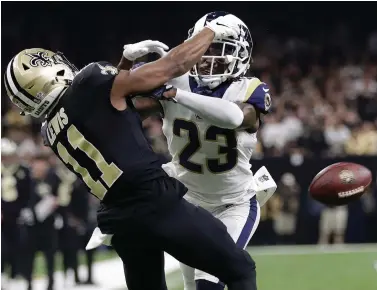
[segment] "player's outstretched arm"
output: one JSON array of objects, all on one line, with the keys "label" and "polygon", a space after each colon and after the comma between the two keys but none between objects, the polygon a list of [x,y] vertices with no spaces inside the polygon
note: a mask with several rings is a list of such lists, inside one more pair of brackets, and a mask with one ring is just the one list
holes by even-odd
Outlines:
[{"label": "player's outstretched arm", "polygon": [[174,88],[166,91],[163,96],[167,98],[173,98],[180,104],[194,112],[209,123],[221,128],[241,130],[250,130],[256,132],[259,126],[260,111],[254,104],[246,103],[234,103],[224,99],[204,97],[201,95]]},{"label": "player's outstretched arm", "polygon": [[242,125],[244,120],[243,112],[240,107],[236,104],[227,100],[216,98],[205,97],[201,95],[195,93],[189,92],[179,89],[174,88],[165,92],[163,95],[167,98],[173,98],[178,103],[184,106],[194,112],[207,122],[211,124],[221,128],[232,129],[236,129]]},{"label": "player's outstretched arm", "polygon": [[[253,105],[246,103],[234,103],[226,100],[215,98],[205,98],[201,95],[173,88],[165,92],[163,96],[167,98],[174,98],[177,102],[191,110],[209,123],[218,127],[223,128],[241,130],[248,130],[255,133],[259,127],[260,111]],[[162,114],[164,113],[160,102],[153,98],[135,98],[133,101],[135,109],[138,111],[142,119],[158,113]]]},{"label": "player's outstretched arm", "polygon": [[243,100],[239,103],[233,103],[229,101],[217,98],[207,98],[193,93],[180,90],[168,90],[163,93],[163,96],[167,98],[174,98],[177,102],[193,111],[208,122],[218,127],[239,130],[246,130],[254,132],[258,130],[260,123],[260,118],[261,114],[267,114],[270,110],[272,102],[271,101],[270,90],[267,85],[256,78],[251,78],[246,80],[248,84]]},{"label": "player's outstretched arm", "polygon": [[215,35],[213,31],[207,28],[191,39],[171,50],[166,56],[155,61],[144,65],[133,71],[125,70],[121,70],[114,81],[111,94],[112,99],[117,99],[126,97],[136,93],[147,92],[162,85],[168,81],[185,73],[198,61],[208,48],[212,41]]},{"label": "player's outstretched arm", "polygon": [[121,70],[115,78],[111,92],[111,102],[115,105],[119,100],[132,94],[146,92],[162,85],[168,81],[184,74],[196,63],[197,63],[208,48],[215,36],[220,38],[223,37],[237,37],[240,32],[239,27],[233,24],[231,18],[225,18],[228,16],[223,16],[212,21],[198,34],[182,44],[173,49],[164,57],[141,67],[133,71]]}]

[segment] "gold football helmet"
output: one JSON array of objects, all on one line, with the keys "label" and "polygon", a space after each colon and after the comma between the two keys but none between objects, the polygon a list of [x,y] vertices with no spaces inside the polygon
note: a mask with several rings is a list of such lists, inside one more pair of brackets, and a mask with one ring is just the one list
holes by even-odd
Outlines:
[{"label": "gold football helmet", "polygon": [[17,54],[9,63],[4,77],[6,90],[12,102],[22,110],[22,114],[29,114],[34,117],[38,118],[50,111],[72,82],[73,78],[78,72],[77,68],[68,61],[62,53],[58,52],[57,53],[47,50],[38,48],[24,50]]}]

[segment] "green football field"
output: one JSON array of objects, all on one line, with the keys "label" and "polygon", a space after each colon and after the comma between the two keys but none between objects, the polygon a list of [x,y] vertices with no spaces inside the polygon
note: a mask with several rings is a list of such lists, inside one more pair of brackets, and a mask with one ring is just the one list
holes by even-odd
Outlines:
[{"label": "green football field", "polygon": [[[377,245],[360,245],[355,246],[323,248],[310,246],[284,247],[249,248],[249,252],[256,261],[258,286],[258,290],[377,290]],[[183,290],[181,273],[177,271],[167,276],[169,290]]]},{"label": "green football field", "polygon": [[[258,290],[377,290],[377,244],[367,244],[363,245],[354,245],[325,247],[313,246],[286,246],[264,247],[253,247],[247,249],[256,262],[257,268]],[[167,275],[168,290],[183,290],[183,285],[180,270],[176,271]],[[39,254],[36,261],[35,275],[40,277],[45,275],[45,266],[42,258]],[[113,251],[105,251],[97,253],[96,260],[98,262],[105,260],[114,259],[115,255]],[[61,257],[57,256],[57,270],[61,270]],[[80,255],[80,264],[84,262],[84,256]],[[117,289],[127,289],[122,287]]]}]

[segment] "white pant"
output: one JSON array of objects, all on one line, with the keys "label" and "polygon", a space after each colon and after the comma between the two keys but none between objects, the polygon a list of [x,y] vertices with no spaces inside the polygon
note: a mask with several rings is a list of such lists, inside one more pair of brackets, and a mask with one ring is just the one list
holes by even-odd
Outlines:
[{"label": "white pant", "polygon": [[[260,216],[260,206],[255,196],[249,201],[235,205],[227,205],[212,207],[203,207],[224,223],[227,228],[227,231],[239,247],[245,248],[249,242],[259,224]],[[209,274],[197,269],[192,268],[182,263],[180,263],[181,270],[183,275],[184,285],[184,290],[196,290],[195,280],[202,279],[216,283],[219,283],[219,279]],[[188,201],[196,205],[199,205],[196,201],[186,197]]]}]

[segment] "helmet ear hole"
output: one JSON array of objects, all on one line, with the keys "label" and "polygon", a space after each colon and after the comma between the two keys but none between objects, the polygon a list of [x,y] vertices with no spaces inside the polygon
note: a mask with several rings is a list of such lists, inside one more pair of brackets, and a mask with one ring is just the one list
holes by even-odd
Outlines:
[{"label": "helmet ear hole", "polygon": [[23,68],[25,71],[30,69],[31,68],[26,65],[27,64],[22,63]]},{"label": "helmet ear hole", "polygon": [[56,75],[59,76],[63,77],[65,72],[64,70],[59,70],[61,71],[58,71]]}]

